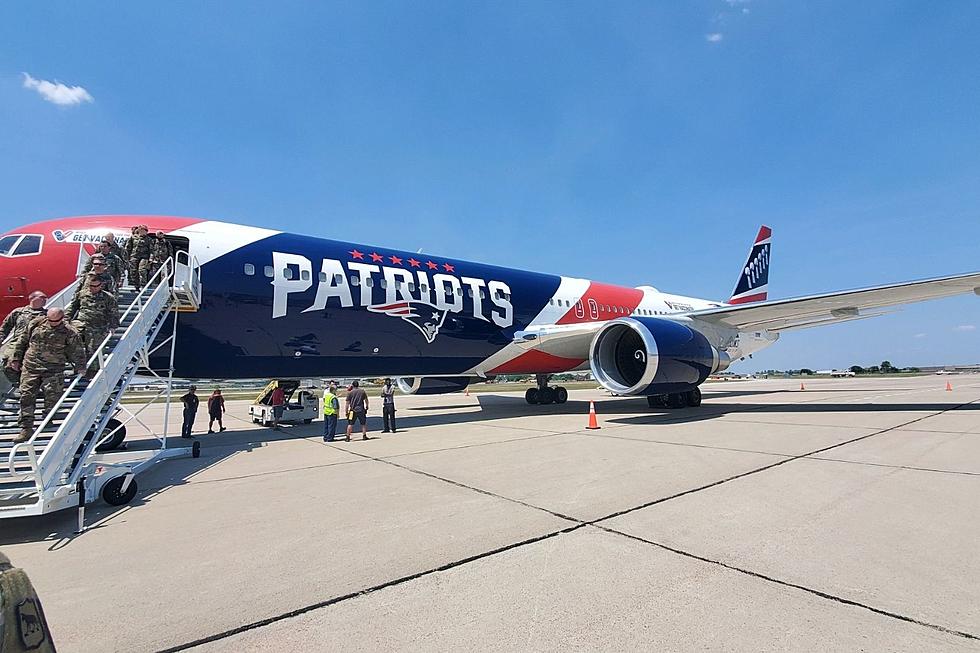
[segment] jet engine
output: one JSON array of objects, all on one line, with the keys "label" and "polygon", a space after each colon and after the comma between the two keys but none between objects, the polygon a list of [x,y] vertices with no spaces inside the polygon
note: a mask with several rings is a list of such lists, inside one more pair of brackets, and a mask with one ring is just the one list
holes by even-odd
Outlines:
[{"label": "jet engine", "polygon": [[462,391],[471,383],[472,377],[401,377],[396,380],[398,388],[405,394],[416,395],[428,395],[443,394]]},{"label": "jet engine", "polygon": [[685,324],[665,319],[637,317],[616,319],[606,323],[594,337],[590,348],[590,364],[593,375],[603,387],[619,395],[664,395],[693,391],[712,373],[725,369],[731,363],[728,355],[715,349],[700,332]]}]

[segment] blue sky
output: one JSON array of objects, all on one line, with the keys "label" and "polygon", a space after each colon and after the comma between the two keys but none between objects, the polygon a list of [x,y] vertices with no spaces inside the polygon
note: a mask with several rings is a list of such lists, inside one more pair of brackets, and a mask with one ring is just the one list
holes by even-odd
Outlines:
[{"label": "blue sky", "polygon": [[[549,2],[3,3],[0,7],[0,230],[49,217],[98,213],[162,213],[218,219],[632,285],[650,284],[671,292],[726,299],[759,223],[775,230],[769,297],[785,297],[980,269],[980,37],[980,3],[705,1],[682,2]],[[913,306],[885,318],[794,333],[738,369],[845,366],[890,360],[899,365],[980,362],[980,298],[969,296]]]}]

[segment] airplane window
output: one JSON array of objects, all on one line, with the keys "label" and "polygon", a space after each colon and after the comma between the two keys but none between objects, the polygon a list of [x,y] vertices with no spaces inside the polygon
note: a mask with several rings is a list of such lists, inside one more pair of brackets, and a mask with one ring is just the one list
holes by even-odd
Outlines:
[{"label": "airplane window", "polygon": [[457,288],[456,289],[456,293],[458,296],[462,296],[462,289],[463,288],[459,287]]},{"label": "airplane window", "polygon": [[359,286],[360,281],[358,276],[351,275],[350,280],[350,285],[353,286]]},{"label": "airplane window", "polygon": [[302,280],[306,281],[310,280],[310,271],[306,270],[302,270],[301,272],[301,276]]},{"label": "airplane window", "polygon": [[481,288],[479,291],[479,295],[481,299],[485,299],[486,297],[484,290]]},{"label": "airplane window", "polygon": [[385,279],[381,279],[379,280],[380,286],[381,288],[386,289],[387,287],[387,280]]},{"label": "airplane window", "polygon": [[414,292],[416,288],[415,287],[415,283],[413,282],[409,282],[408,284],[408,288],[409,292]]},{"label": "airplane window", "polygon": [[283,269],[283,274],[285,279],[290,280],[293,278],[293,271],[288,267],[287,267]]},{"label": "airplane window", "polygon": [[470,298],[471,298],[474,296],[473,289],[474,288],[470,287],[467,289],[467,293]]},{"label": "airplane window", "polygon": [[549,299],[549,305],[554,305],[554,299],[553,298]]},{"label": "airplane window", "polygon": [[365,282],[366,287],[372,288],[374,285],[374,281],[373,277],[368,277]]},{"label": "airplane window", "polygon": [[335,274],[334,277],[334,285],[338,285],[342,284],[344,280],[344,276],[341,274]]},{"label": "airplane window", "polygon": [[7,255],[21,237],[20,235],[9,235],[11,236],[6,236],[0,239],[0,255]]},{"label": "airplane window", "polygon": [[318,281],[324,283],[327,281],[327,274],[321,271],[318,275]]},{"label": "airplane window", "polygon": [[428,288],[427,285],[423,284],[420,286],[420,290],[423,294],[424,293],[428,292]]},{"label": "airplane window", "polygon": [[264,275],[269,278],[272,278],[274,275],[274,271],[272,266],[265,266],[264,269]]},{"label": "airplane window", "polygon": [[15,248],[12,254],[14,256],[34,254],[38,253],[40,251],[42,238],[40,235],[26,235]]},{"label": "airplane window", "polygon": [[254,275],[255,273],[255,268],[253,264],[247,263],[245,264],[244,265],[244,274],[250,276]]}]

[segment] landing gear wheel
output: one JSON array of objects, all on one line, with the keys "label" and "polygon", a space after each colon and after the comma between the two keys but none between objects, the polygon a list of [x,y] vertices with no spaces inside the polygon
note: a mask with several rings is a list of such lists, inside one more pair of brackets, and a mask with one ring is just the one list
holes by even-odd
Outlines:
[{"label": "landing gear wheel", "polygon": [[567,402],[568,396],[568,391],[563,387],[559,386],[555,388],[555,401],[559,404],[563,404]]},{"label": "landing gear wheel", "polygon": [[121,491],[126,478],[127,474],[116,477],[107,482],[102,488],[101,493],[102,499],[108,504],[114,506],[119,506],[127,504],[135,497],[138,489],[135,477],[131,480],[125,492]]},{"label": "landing gear wheel", "polygon": [[692,407],[697,407],[701,405],[702,399],[702,394],[699,388],[696,388],[686,393],[684,393],[686,401],[687,406]]},{"label": "landing gear wheel", "polygon": [[666,403],[664,395],[648,395],[647,398],[648,406],[651,408],[662,408],[666,407]]},{"label": "landing gear wheel", "polygon": [[104,436],[111,434],[103,443],[96,447],[96,452],[103,452],[115,450],[122,444],[126,436],[126,428],[118,419],[112,418],[107,421],[103,432]]},{"label": "landing gear wheel", "polygon": [[686,393],[669,393],[667,402],[669,408],[676,409],[685,407],[687,405],[686,396],[685,398]]},{"label": "landing gear wheel", "polygon": [[527,388],[525,395],[525,399],[527,403],[533,405],[539,403],[539,392],[537,388]]},{"label": "landing gear wheel", "polygon": [[554,388],[548,387],[539,389],[538,393],[539,399],[539,403],[544,404],[548,404],[556,402],[556,392]]}]

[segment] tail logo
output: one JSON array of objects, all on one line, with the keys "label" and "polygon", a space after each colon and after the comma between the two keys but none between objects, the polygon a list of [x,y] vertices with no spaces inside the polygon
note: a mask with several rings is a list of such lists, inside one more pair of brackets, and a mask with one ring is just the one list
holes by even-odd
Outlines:
[{"label": "tail logo", "polygon": [[762,226],[759,231],[754,244],[744,265],[731,298],[728,304],[738,304],[762,301],[767,299],[769,269],[772,233],[770,227]]}]

